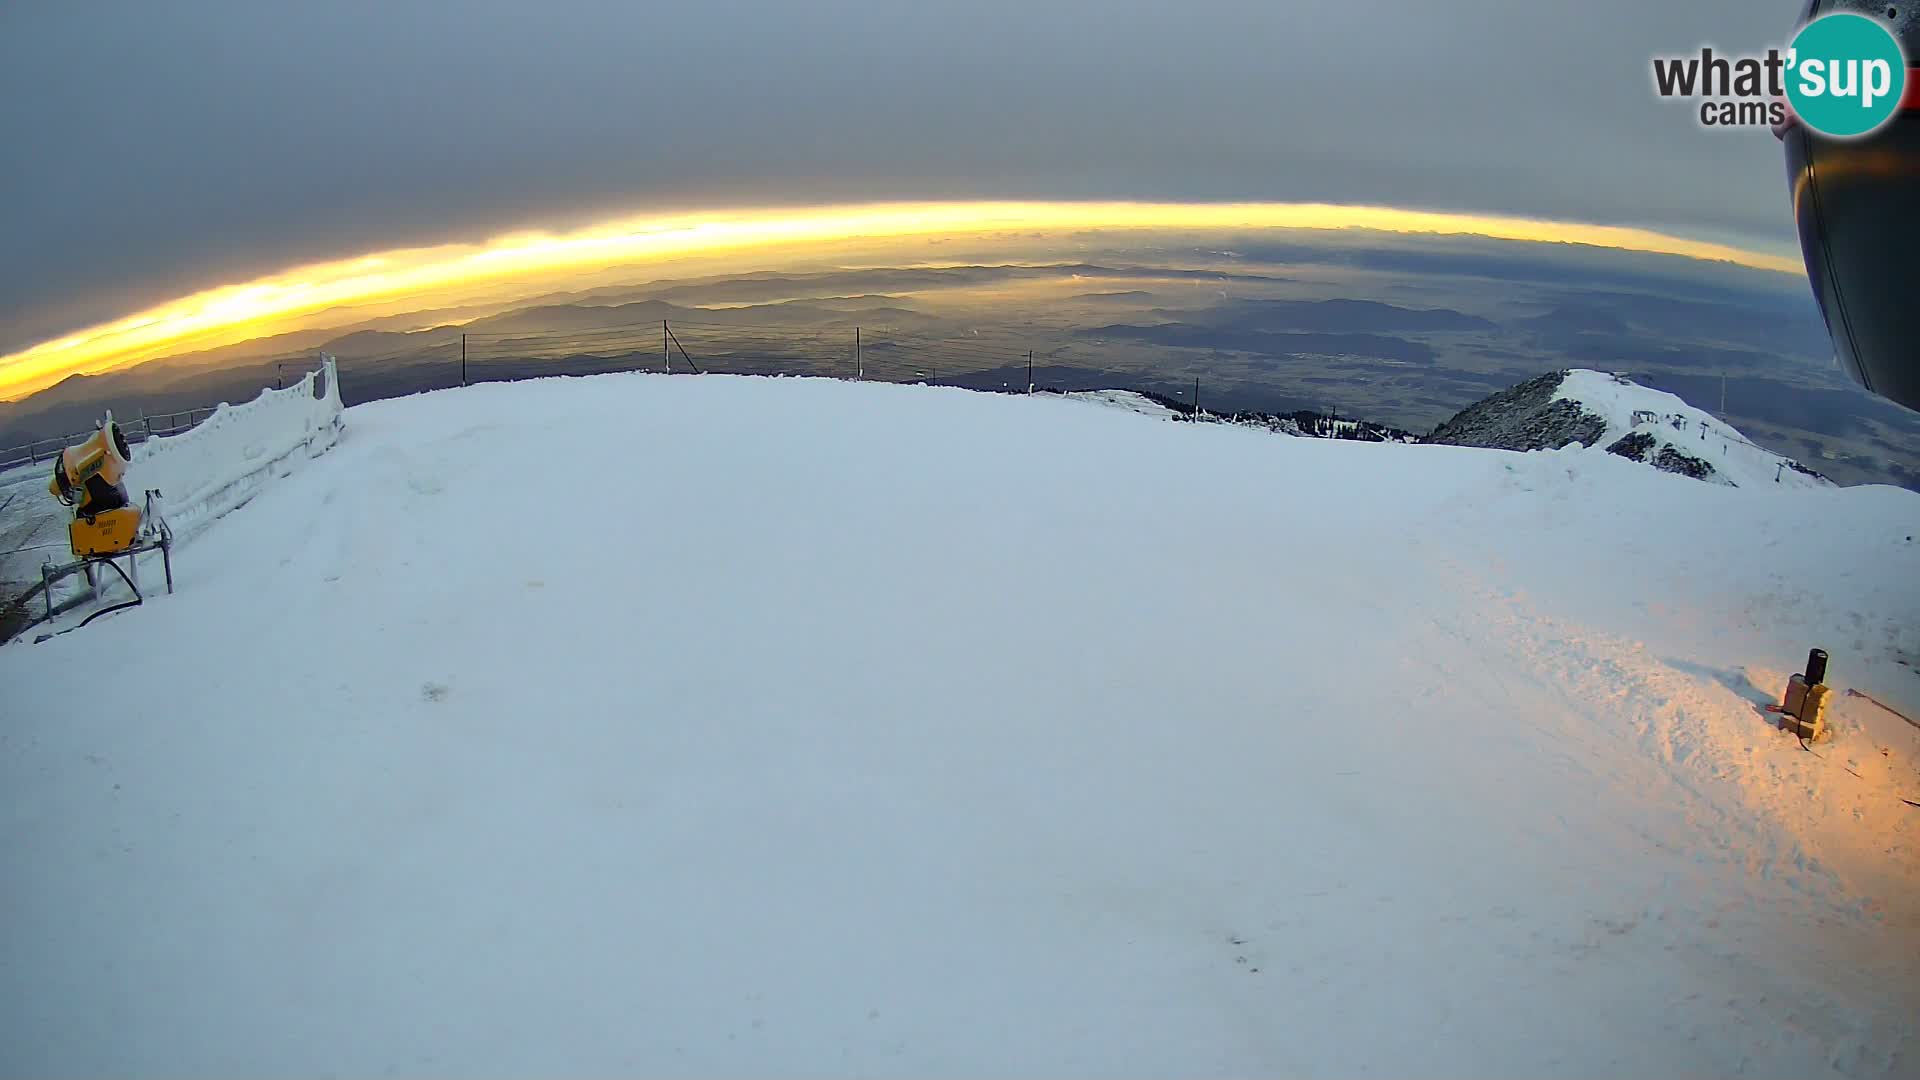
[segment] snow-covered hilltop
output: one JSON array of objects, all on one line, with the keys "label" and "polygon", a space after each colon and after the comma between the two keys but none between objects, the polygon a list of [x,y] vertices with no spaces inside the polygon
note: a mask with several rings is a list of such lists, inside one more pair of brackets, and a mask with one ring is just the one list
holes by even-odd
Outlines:
[{"label": "snow-covered hilltop", "polygon": [[1193,420],[1258,428],[1285,435],[1379,442],[1414,442],[1516,451],[1588,448],[1645,464],[1659,470],[1728,486],[1747,487],[1764,484],[1793,489],[1832,487],[1831,481],[1793,460],[1756,445],[1736,429],[1674,395],[1635,384],[1625,376],[1575,369],[1550,372],[1491,395],[1463,410],[1424,437],[1361,419],[1342,419],[1303,412],[1290,414],[1194,412],[1190,404],[1145,391],[1109,390],[1067,393],[1067,398],[1165,419]]},{"label": "snow-covered hilltop", "polygon": [[1148,391],[1120,389],[1060,392],[1058,396],[1071,400],[1123,410],[1160,419],[1243,426],[1289,436],[1373,442],[1418,442],[1418,437],[1407,431],[1360,419],[1342,418],[1305,411],[1286,413],[1243,411],[1220,413],[1194,409],[1191,403]]},{"label": "snow-covered hilltop", "polygon": [[1523,451],[1562,448],[1574,443],[1644,463],[1661,470],[1740,488],[1764,484],[1793,488],[1830,487],[1832,483],[1793,460],[1757,446],[1734,428],[1671,394],[1645,387],[1618,375],[1579,369],[1546,373],[1475,403],[1436,429],[1424,442]]},{"label": "snow-covered hilltop", "polygon": [[[175,553],[176,593],[43,643],[0,647],[1,1073],[25,1075],[575,1074],[1901,1076],[1919,1057],[1920,789],[1920,703],[1920,494],[1887,487],[1800,489],[1681,483],[1617,456],[1283,438],[1233,425],[1173,424],[1057,398],[810,379],[616,375],[476,386],[353,407],[334,449],[297,464]],[[1806,752],[1761,712],[1813,644],[1831,649],[1836,739]]]}]

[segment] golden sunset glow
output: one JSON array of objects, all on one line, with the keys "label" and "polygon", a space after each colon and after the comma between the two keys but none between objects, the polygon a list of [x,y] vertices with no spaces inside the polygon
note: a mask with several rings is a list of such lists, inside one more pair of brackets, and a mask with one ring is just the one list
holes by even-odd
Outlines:
[{"label": "golden sunset glow", "polygon": [[799,251],[845,241],[1133,230],[1245,231],[1271,229],[1356,230],[1584,245],[1729,263],[1749,268],[1795,274],[1803,272],[1796,259],[1632,228],[1516,218],[1325,204],[1181,204],[1110,202],[947,202],[878,204],[795,209],[715,211],[620,219],[561,234],[516,233],[477,243],[389,251],[301,267],[249,282],[214,288],[0,358],[0,400],[22,397],[75,373],[98,373],[170,353],[210,348],[290,330],[350,323],[403,300],[407,311],[449,305],[477,289],[514,287],[529,296],[567,286],[568,275],[698,257]]}]

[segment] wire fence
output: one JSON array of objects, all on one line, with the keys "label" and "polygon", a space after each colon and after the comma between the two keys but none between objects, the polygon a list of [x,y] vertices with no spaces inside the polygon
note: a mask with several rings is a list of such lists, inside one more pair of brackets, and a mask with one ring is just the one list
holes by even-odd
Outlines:
[{"label": "wire fence", "polygon": [[[977,391],[1024,393],[1124,388],[1139,391],[1182,418],[1292,420],[1300,433],[1335,438],[1401,437],[1407,433],[1383,426],[1339,421],[1338,410],[1274,413],[1240,408],[1230,393],[1222,402],[1208,397],[1190,367],[1156,365],[1153,360],[1192,351],[1132,342],[1117,344],[1064,326],[985,327],[960,333],[939,333],[889,326],[759,324],[671,318],[626,326],[461,333],[445,341],[439,385],[448,386],[556,375],[619,371],[821,377],[861,381],[954,386]],[[363,381],[401,358],[395,355],[346,366]],[[1126,373],[1116,367],[1117,352],[1132,357]]]},{"label": "wire fence", "polygon": [[1058,363],[1072,345],[1035,346],[1033,342],[1005,329],[947,337],[896,328],[834,325],[752,324],[665,319],[630,326],[465,333],[458,339],[460,384],[566,373],[573,369],[809,376],[906,383],[957,383],[984,389],[1027,390],[1032,364]]},{"label": "wire fence", "polygon": [[[1111,369],[1117,344],[1151,352],[1151,346],[1105,341],[1063,325],[986,326],[957,332],[897,326],[848,325],[846,320],[762,322],[757,312],[712,309],[693,319],[668,318],[608,326],[592,308],[540,312],[545,321],[478,331],[450,327],[380,335],[374,341],[333,348],[347,405],[478,383],[627,371],[809,377],[951,386],[1006,393],[1110,388],[1116,378],[1148,391],[1178,413],[1193,414],[1202,403],[1202,386],[1189,373],[1150,375],[1144,362],[1134,377],[1119,376]],[[189,430],[214,413],[211,406],[155,414],[120,422],[132,444]],[[45,462],[92,433],[88,430],[0,449],[0,472]],[[235,378],[253,372],[277,385],[312,362],[310,352],[253,359],[235,367]],[[596,320],[572,327],[552,323],[569,319]],[[1103,371],[1107,381],[1096,386],[1088,379]]]},{"label": "wire fence", "polygon": [[[474,384],[544,377],[626,372],[820,377],[862,381],[935,384],[1011,393],[1032,390],[1093,388],[1063,384],[1104,365],[1099,344],[1035,328],[1029,333],[1002,327],[958,334],[839,324],[728,322],[723,311],[701,320],[664,319],[625,325],[544,326],[464,332],[454,328],[422,333],[385,349],[335,352],[347,404]],[[1185,383],[1168,383],[1168,392],[1184,397]]]},{"label": "wire fence", "polygon": [[[1000,376],[979,389],[1027,389],[1026,372],[1037,355],[1043,363],[1063,347],[1037,351],[1004,330],[954,339],[883,328],[659,320],[625,326],[544,327],[464,333],[451,329],[404,335],[389,349],[348,353],[338,358],[345,389],[356,402],[472,383],[619,371],[813,376],[908,383],[958,381],[991,369]],[[119,420],[131,444],[188,431],[214,413],[212,405]],[[88,429],[0,448],[0,472],[47,462],[92,434]],[[247,368],[273,372],[277,386],[288,370],[300,370],[312,360],[306,353],[247,363]]]}]

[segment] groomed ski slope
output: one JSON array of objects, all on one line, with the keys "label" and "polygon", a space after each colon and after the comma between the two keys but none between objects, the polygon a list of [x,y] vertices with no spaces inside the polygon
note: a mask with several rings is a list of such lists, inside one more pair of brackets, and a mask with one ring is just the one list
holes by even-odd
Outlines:
[{"label": "groomed ski slope", "polygon": [[1534,454],[1298,439],[1227,426],[1175,424],[1059,398],[797,379],[623,375],[475,387],[350,408],[341,442],[221,521],[177,554],[178,593],[47,642],[1,647],[0,1072],[12,1075],[1598,1075],[1911,1076],[1920,1065],[1920,808],[1920,731],[1857,697],[1837,700],[1838,740],[1806,753],[1757,711],[1814,643],[1833,651],[1832,679],[1916,715],[1920,639],[1920,496],[1899,489],[1737,490],[1675,477],[1594,450]]}]

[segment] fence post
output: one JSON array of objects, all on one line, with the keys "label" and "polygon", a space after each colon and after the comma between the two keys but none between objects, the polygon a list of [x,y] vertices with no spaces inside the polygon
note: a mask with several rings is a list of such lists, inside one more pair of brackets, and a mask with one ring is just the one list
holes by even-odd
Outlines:
[{"label": "fence post", "polygon": [[1197,421],[1200,417],[1199,378],[1195,377],[1193,397],[1194,417]]},{"label": "fence post", "polygon": [[467,384],[467,336],[464,332],[461,336],[460,369],[461,384],[464,388]]},{"label": "fence post", "polygon": [[1034,387],[1032,370],[1033,362],[1033,351],[1030,349],[1027,354],[1027,392],[1030,396],[1034,391]]},{"label": "fence post", "polygon": [[856,363],[856,381],[863,381],[863,367],[861,337],[861,327],[855,326],[856,340],[856,351],[855,355]]},{"label": "fence post", "polygon": [[662,318],[663,370],[670,375],[669,330],[667,320]]}]

